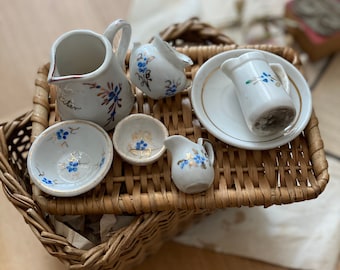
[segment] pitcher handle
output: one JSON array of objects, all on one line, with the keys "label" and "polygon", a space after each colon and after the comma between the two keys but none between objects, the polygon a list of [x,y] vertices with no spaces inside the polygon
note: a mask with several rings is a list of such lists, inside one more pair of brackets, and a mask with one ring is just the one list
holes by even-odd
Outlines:
[{"label": "pitcher handle", "polygon": [[282,86],[286,92],[290,95],[290,92],[289,79],[286,72],[285,71],[282,65],[278,63],[269,63],[269,65],[272,69],[274,72],[278,77],[281,82]]},{"label": "pitcher handle", "polygon": [[122,29],[122,33],[118,48],[116,51],[118,62],[122,69],[125,70],[124,66],[125,62],[125,59],[129,45],[131,37],[131,26],[127,21],[120,19],[113,22],[108,26],[104,32],[104,36],[109,40],[112,46],[114,46],[113,42],[114,38],[118,31]]},{"label": "pitcher handle", "polygon": [[208,139],[202,138],[198,138],[198,139],[197,143],[203,146],[205,149],[208,155],[209,161],[212,166],[213,166],[214,162],[214,158],[215,158],[214,154],[214,150],[212,144]]}]

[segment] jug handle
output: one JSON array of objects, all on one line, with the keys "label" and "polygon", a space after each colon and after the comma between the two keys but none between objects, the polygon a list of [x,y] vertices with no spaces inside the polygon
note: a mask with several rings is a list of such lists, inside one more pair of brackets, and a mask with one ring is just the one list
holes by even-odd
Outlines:
[{"label": "jug handle", "polygon": [[122,34],[118,45],[118,49],[116,51],[118,62],[122,69],[125,70],[125,59],[129,45],[131,37],[131,26],[127,21],[120,19],[113,22],[108,26],[104,32],[104,36],[109,40],[112,46],[114,46],[113,42],[114,38],[118,31],[122,29]]},{"label": "jug handle", "polygon": [[214,162],[214,152],[212,144],[208,139],[200,138],[199,138],[197,142],[199,143],[197,144],[203,145],[203,146],[207,152],[209,159],[211,165],[213,166]]},{"label": "jug handle", "polygon": [[277,63],[269,63],[269,65],[272,69],[274,72],[278,77],[281,82],[282,86],[289,96],[290,94],[289,79],[285,70],[281,64]]}]

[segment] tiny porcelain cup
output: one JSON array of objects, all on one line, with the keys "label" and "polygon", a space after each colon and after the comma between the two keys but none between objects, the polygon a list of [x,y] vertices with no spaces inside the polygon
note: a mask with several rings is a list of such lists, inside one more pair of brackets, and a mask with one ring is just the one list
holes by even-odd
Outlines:
[{"label": "tiny porcelain cup", "polygon": [[281,134],[289,130],[296,116],[296,109],[290,94],[289,79],[283,67],[277,63],[268,63],[264,55],[260,52],[256,51],[252,51],[243,54],[239,57],[228,59],[222,63],[220,67],[223,73],[231,79],[235,86],[236,90],[236,94],[246,123],[250,131],[257,136],[268,136],[276,134]]}]

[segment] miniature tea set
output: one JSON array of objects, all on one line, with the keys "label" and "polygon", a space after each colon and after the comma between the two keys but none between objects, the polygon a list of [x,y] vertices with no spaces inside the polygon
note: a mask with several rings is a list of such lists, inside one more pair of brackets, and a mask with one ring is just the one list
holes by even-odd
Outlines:
[{"label": "miniature tea set", "polygon": [[[156,100],[172,96],[191,87],[191,100],[195,114],[208,131],[223,142],[242,148],[262,150],[276,147],[286,143],[298,136],[308,123],[312,110],[311,96],[308,85],[298,70],[292,64],[278,56],[264,51],[241,49],[229,51],[213,56],[201,66],[192,82],[185,76],[185,68],[193,64],[192,60],[184,54],[178,52],[166,42],[156,35],[151,43],[147,44],[134,43],[129,60],[129,78],[126,73],[124,63],[131,36],[131,25],[123,20],[117,20],[108,26],[103,35],[87,30],[73,30],[62,35],[52,44],[50,69],[47,81],[57,87],[57,110],[62,121],[49,127],[36,137],[30,149],[27,160],[28,170],[32,180],[38,188],[50,195],[62,197],[78,195],[88,191],[101,182],[109,171],[114,160],[113,148],[124,161],[137,166],[145,166],[157,161],[167,150],[171,157],[171,176],[174,183],[180,191],[190,194],[206,191],[214,181],[214,152],[212,144],[204,138],[199,138],[196,143],[181,135],[170,135],[163,123],[152,116],[140,113],[130,114],[136,100],[131,89],[131,84],[135,85],[148,97]],[[116,49],[113,41],[119,31],[121,36]],[[108,134],[113,131],[112,139]]]}]

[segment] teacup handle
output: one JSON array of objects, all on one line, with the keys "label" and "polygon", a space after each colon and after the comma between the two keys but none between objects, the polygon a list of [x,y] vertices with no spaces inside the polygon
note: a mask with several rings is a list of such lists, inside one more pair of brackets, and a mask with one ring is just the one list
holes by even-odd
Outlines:
[{"label": "teacup handle", "polygon": [[131,26],[127,21],[120,19],[113,22],[108,26],[104,32],[104,36],[109,40],[112,46],[114,46],[113,42],[114,38],[118,31],[122,29],[122,33],[120,41],[116,53],[119,64],[124,71],[124,66],[126,54],[128,49],[131,37]]},{"label": "teacup handle", "polygon": [[277,75],[281,82],[282,86],[286,92],[290,95],[290,91],[289,80],[286,72],[281,64],[277,63],[269,63],[269,65],[272,69],[276,75]]},{"label": "teacup handle", "polygon": [[197,142],[199,144],[203,146],[207,152],[210,164],[213,166],[214,162],[214,152],[212,144],[209,140],[203,138],[199,138]]}]

